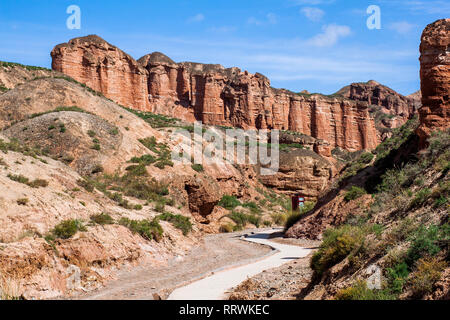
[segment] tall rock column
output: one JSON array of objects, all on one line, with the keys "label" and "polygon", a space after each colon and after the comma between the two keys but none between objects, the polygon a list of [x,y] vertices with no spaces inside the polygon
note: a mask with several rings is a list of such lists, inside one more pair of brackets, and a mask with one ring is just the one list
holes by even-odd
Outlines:
[{"label": "tall rock column", "polygon": [[421,67],[421,81],[422,101],[423,107],[419,110],[420,118],[420,126],[417,131],[420,138],[420,144],[421,148],[426,147],[427,143],[426,141],[432,131],[446,129],[450,127],[450,103],[449,99],[450,93],[450,19],[441,19],[427,26],[422,35],[420,49],[421,55],[420,59]]},{"label": "tall rock column", "polygon": [[147,110],[149,106],[147,80],[148,82],[147,72],[141,65],[130,56],[114,46],[97,36],[92,35],[86,37],[78,38],[71,40],[67,43],[56,46],[51,53],[52,59],[52,68],[57,71],[61,72],[99,92],[118,103],[128,107],[143,110]]}]

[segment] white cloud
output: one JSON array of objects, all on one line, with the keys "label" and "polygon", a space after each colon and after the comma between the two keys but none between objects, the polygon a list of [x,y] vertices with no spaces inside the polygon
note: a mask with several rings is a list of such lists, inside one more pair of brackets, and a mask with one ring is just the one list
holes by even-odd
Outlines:
[{"label": "white cloud", "polygon": [[265,17],[265,19],[261,20],[254,17],[252,17],[248,18],[247,23],[251,25],[254,25],[259,26],[269,24],[273,25],[278,23],[278,16],[272,13],[268,13]]},{"label": "white cloud", "polygon": [[321,20],[325,14],[326,13],[322,10],[318,8],[312,7],[305,7],[300,10],[309,20],[316,22]]},{"label": "white cloud", "polygon": [[200,22],[204,21],[205,17],[203,14],[200,13],[196,15],[191,17],[187,20],[189,23]]},{"label": "white cloud", "polygon": [[323,32],[308,40],[308,44],[319,47],[332,46],[337,43],[340,38],[346,37],[350,35],[351,31],[350,27],[333,24],[323,26]]},{"label": "white cloud", "polygon": [[410,32],[415,26],[414,24],[409,23],[405,21],[403,21],[399,22],[392,23],[387,27],[390,27],[388,28],[395,31],[400,34],[406,34]]}]

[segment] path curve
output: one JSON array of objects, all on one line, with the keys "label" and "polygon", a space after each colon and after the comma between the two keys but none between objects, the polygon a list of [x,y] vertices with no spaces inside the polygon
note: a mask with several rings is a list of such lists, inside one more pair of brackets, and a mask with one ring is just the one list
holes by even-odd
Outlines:
[{"label": "path curve", "polygon": [[270,241],[270,235],[280,231],[274,229],[250,235],[243,239],[247,241],[267,245],[275,249],[276,253],[256,262],[226,270],[221,271],[210,276],[182,287],[174,290],[167,300],[224,300],[228,291],[232,288],[238,285],[249,278],[254,276],[266,270],[278,267],[290,261],[305,257],[311,253],[311,249],[302,248],[298,246],[282,244],[276,242]]}]

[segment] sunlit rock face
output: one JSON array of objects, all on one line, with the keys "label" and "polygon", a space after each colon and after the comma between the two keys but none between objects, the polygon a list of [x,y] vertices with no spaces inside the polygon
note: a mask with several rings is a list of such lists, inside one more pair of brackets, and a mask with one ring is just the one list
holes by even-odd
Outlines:
[{"label": "sunlit rock face", "polygon": [[421,55],[420,59],[421,67],[421,80],[422,102],[423,106],[420,110],[420,126],[417,132],[420,137],[421,147],[425,147],[427,138],[429,137],[432,131],[445,129],[450,127],[450,104],[449,100],[450,92],[450,19],[441,19],[427,26],[422,35],[420,49]]},{"label": "sunlit rock face", "polygon": [[235,68],[226,68],[222,66],[187,62],[176,63],[162,53],[156,52],[145,56],[137,61],[127,54],[97,36],[89,36],[74,39],[65,44],[57,45],[51,53],[53,60],[52,67],[127,107],[139,110],[145,110],[174,117],[193,122],[197,120],[207,124],[240,127],[246,129],[276,129],[300,132],[327,142],[328,148],[318,148],[319,152],[328,157],[333,148],[338,147],[350,151],[374,149],[379,142],[379,136],[367,101],[354,101],[338,95],[331,96],[300,94],[285,90],[272,88],[268,78],[258,73],[254,74]]}]

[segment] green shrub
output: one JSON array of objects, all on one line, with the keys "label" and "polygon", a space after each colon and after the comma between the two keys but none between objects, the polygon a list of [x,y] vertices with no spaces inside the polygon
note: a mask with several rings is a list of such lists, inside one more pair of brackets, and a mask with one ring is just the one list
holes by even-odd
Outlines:
[{"label": "green shrub", "polygon": [[26,177],[22,175],[16,175],[8,174],[7,177],[12,180],[16,182],[28,185],[28,186],[33,188],[46,187],[49,185],[48,181],[41,179],[36,179],[32,181],[31,181]]},{"label": "green shrub", "polygon": [[52,113],[69,111],[73,112],[88,113],[90,113],[82,109],[75,106],[71,106],[67,107],[61,106],[62,107],[57,107],[57,108],[53,110],[40,113],[36,113],[31,115],[30,118],[35,118],[43,115]]},{"label": "green shrub", "polygon": [[240,230],[244,228],[249,222],[257,227],[259,227],[261,222],[261,218],[258,216],[251,214],[247,214],[240,212],[233,211],[228,217],[236,223],[238,230]]},{"label": "green shrub", "polygon": [[220,201],[219,200],[218,206],[222,207],[226,209],[231,210],[235,209],[237,206],[241,205],[240,201],[234,196],[226,195],[224,195]]},{"label": "green shrub", "polygon": [[273,223],[278,226],[285,226],[287,219],[287,215],[285,214],[279,213],[275,213],[271,215]]},{"label": "green shrub", "polygon": [[442,226],[432,225],[428,227],[421,225],[417,230],[411,237],[411,245],[407,253],[406,262],[411,270],[415,262],[421,258],[427,256],[434,256],[441,251],[440,243],[443,241],[449,241],[450,237],[450,225],[447,224]]},{"label": "green shrub", "polygon": [[312,257],[310,263],[311,268],[312,268],[317,276],[321,276],[325,271],[343,260],[352,253],[355,254],[362,249],[367,231],[361,227],[346,225],[344,225],[339,227],[326,230],[323,236],[323,241],[319,249]]},{"label": "green shrub", "polygon": [[95,188],[95,187],[92,181],[87,180],[83,179],[79,179],[81,180],[77,180],[77,184],[82,187],[87,191],[89,192],[93,192]]},{"label": "green shrub", "polygon": [[286,216],[284,225],[285,231],[286,231],[297,223],[302,217],[303,216],[308,213],[314,208],[315,204],[314,202],[306,202],[303,207],[300,207],[298,211],[289,211],[289,212]]},{"label": "green shrub", "polygon": [[100,213],[102,214],[92,215],[90,218],[91,221],[97,224],[102,225],[109,225],[114,224],[114,220],[109,214],[105,213]]},{"label": "green shrub", "polygon": [[412,208],[420,206],[424,204],[430,197],[432,193],[431,189],[425,188],[419,191],[411,202],[410,207]]},{"label": "green shrub", "polygon": [[87,135],[88,133],[89,137],[94,138],[96,136],[96,132],[95,132],[92,130],[88,130]]},{"label": "green shrub", "polygon": [[192,167],[193,170],[200,173],[203,172],[204,172],[204,169],[203,165],[199,164],[193,164]]},{"label": "green shrub", "polygon": [[154,156],[150,155],[145,155],[139,158],[138,157],[134,157],[129,161],[132,163],[136,163],[141,165],[145,165],[146,166],[152,164],[156,162],[156,158]]},{"label": "green shrub", "polygon": [[263,223],[264,226],[267,227],[271,227],[272,226],[272,222],[268,220],[264,220]]},{"label": "green shrub", "polygon": [[30,182],[28,185],[33,188],[46,187],[49,185],[48,181],[41,179],[37,179]]},{"label": "green shrub", "polygon": [[402,262],[396,265],[392,268],[388,268],[387,270],[387,274],[389,287],[392,292],[396,294],[400,294],[403,290],[404,285],[409,275],[408,265],[406,263]]},{"label": "green shrub", "polygon": [[96,143],[91,147],[91,149],[99,151],[101,150],[101,148],[100,144]]},{"label": "green shrub", "polygon": [[26,177],[22,175],[16,175],[8,174],[7,177],[11,180],[20,183],[24,184],[28,184],[29,183],[29,179]]},{"label": "green shrub", "polygon": [[434,208],[438,208],[443,206],[448,203],[448,198],[445,197],[441,195],[440,197],[435,200],[434,204]]},{"label": "green shrub", "polygon": [[222,233],[232,233],[234,230],[234,228],[232,224],[230,223],[225,223],[227,224],[222,224],[219,231]]},{"label": "green shrub", "polygon": [[165,208],[165,202],[157,202],[155,206],[155,210],[154,208],[155,211],[160,213],[164,212]]},{"label": "green shrub", "polygon": [[54,229],[50,232],[51,234],[54,238],[67,239],[71,238],[73,236],[79,231],[83,232],[87,230],[83,224],[80,220],[73,219],[71,220],[67,220],[62,222],[54,227]]},{"label": "green shrub", "polygon": [[335,297],[336,300],[354,300],[358,301],[373,300],[392,300],[396,299],[395,295],[390,294],[387,290],[378,290],[376,289],[372,290],[368,288],[366,282],[362,281],[358,281],[354,286],[340,290]]},{"label": "green shrub", "polygon": [[354,200],[355,200],[368,193],[363,189],[361,188],[356,186],[352,186],[349,191],[345,194],[344,199],[344,200],[348,202]]},{"label": "green shrub", "polygon": [[138,164],[140,165],[133,165],[126,168],[126,171],[130,172],[127,174],[130,176],[147,176],[148,174],[146,167],[142,164]]},{"label": "green shrub", "polygon": [[118,128],[112,128],[114,129],[110,130],[110,134],[114,136],[118,135],[119,133],[119,132]]},{"label": "green shrub", "polygon": [[159,223],[158,219],[153,219],[152,221],[146,220],[137,221],[135,220],[131,220],[127,218],[120,218],[119,224],[124,226],[134,233],[138,233],[140,236],[149,241],[154,240],[158,242],[162,239],[163,231],[162,227]]},{"label": "green shrub", "polygon": [[150,150],[156,153],[159,150],[156,148],[158,144],[156,138],[154,137],[148,137],[150,138],[141,139],[138,141]]},{"label": "green shrub", "polygon": [[160,220],[166,221],[172,223],[173,226],[181,230],[185,236],[191,232],[192,230],[192,223],[191,223],[189,218],[181,215],[175,215],[167,212],[162,214],[157,218]]},{"label": "green shrub", "polygon": [[17,200],[17,204],[22,206],[26,206],[29,202],[29,199],[27,198],[21,198]]},{"label": "green shrub", "polygon": [[427,294],[431,293],[433,291],[433,287],[436,282],[441,279],[442,272],[444,271],[448,264],[444,261],[441,261],[436,258],[422,258],[417,263],[417,269],[412,275],[410,282],[413,297],[420,298]]}]

